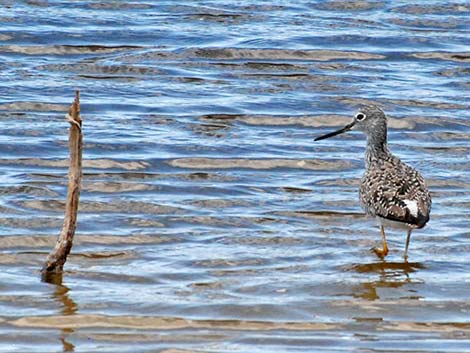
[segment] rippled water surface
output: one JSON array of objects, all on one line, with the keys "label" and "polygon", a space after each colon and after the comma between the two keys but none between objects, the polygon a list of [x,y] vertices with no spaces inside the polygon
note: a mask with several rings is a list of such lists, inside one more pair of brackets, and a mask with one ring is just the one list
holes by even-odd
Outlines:
[{"label": "rippled water surface", "polygon": [[[466,1],[252,1],[4,1],[0,1],[0,352],[308,352],[317,351],[470,352],[470,192],[470,49],[470,3]],[[389,115],[389,148],[423,173],[433,196],[432,218],[425,229],[413,232],[409,263],[403,263],[404,231],[389,231],[390,255],[381,262],[370,249],[381,242],[376,222],[362,215],[356,191],[363,171],[364,136],[356,132],[315,143],[312,138],[346,124],[360,103],[378,103]],[[84,127],[84,177],[76,238],[61,284],[42,283],[39,270],[61,227],[66,193],[68,157],[66,112],[76,89],[80,89]]]}]

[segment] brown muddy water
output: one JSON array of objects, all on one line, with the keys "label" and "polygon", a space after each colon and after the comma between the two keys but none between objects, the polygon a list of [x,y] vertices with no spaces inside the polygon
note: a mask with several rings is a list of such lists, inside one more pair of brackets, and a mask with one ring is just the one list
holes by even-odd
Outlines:
[{"label": "brown muddy water", "polygon": [[[468,1],[299,1],[295,2],[255,1],[5,1],[0,1],[0,352],[277,352],[470,352],[470,147],[470,50],[470,5]],[[382,262],[369,250],[381,241],[375,221],[364,216],[359,206],[357,191],[363,168],[364,136],[354,133],[315,143],[312,138],[345,124],[364,101],[380,104],[390,116],[389,148],[424,174],[433,196],[432,218],[427,227],[412,234],[409,263],[403,263],[404,232],[389,231],[391,254]],[[61,284],[42,283],[39,270],[61,227],[66,192],[68,155],[66,111],[77,87],[81,92],[84,127],[84,178],[76,242]]]}]

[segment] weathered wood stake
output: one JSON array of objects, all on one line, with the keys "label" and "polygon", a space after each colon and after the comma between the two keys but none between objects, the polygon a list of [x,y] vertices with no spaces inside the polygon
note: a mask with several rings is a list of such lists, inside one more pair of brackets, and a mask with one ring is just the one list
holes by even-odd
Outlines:
[{"label": "weathered wood stake", "polygon": [[80,115],[80,94],[77,89],[75,99],[71,106],[67,115],[67,120],[71,123],[69,135],[70,162],[68,175],[69,179],[67,196],[65,208],[65,216],[62,230],[58,237],[56,244],[48,256],[42,269],[43,279],[47,281],[51,274],[61,274],[68,255],[71,250],[77,223],[77,217],[82,175],[82,148],[83,144],[82,123]]}]

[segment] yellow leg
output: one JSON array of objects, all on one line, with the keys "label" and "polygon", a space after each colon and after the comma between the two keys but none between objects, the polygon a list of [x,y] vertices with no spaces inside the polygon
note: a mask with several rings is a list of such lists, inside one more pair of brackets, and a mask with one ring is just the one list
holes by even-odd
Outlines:
[{"label": "yellow leg", "polygon": [[383,247],[382,249],[376,247],[374,248],[373,249],[377,256],[383,258],[388,255],[388,248],[385,235],[384,227],[385,226],[381,225],[381,233],[382,237]]},{"label": "yellow leg", "polygon": [[404,257],[405,262],[407,262],[408,258],[408,251],[411,234],[411,231],[413,230],[409,229],[407,235],[405,250]]}]

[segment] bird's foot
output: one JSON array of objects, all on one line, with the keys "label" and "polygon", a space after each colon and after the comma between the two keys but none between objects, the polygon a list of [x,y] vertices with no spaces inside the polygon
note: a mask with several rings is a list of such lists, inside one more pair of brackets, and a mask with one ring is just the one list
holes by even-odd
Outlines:
[{"label": "bird's foot", "polygon": [[385,247],[382,249],[381,249],[377,247],[372,248],[372,249],[378,257],[382,258],[383,259],[386,255],[387,257],[388,252],[388,248],[386,247]]}]

